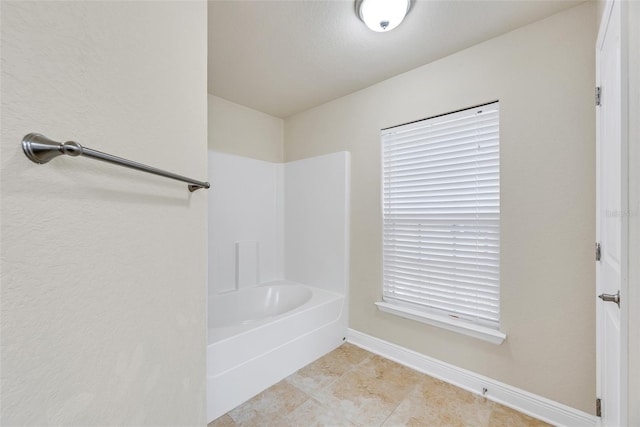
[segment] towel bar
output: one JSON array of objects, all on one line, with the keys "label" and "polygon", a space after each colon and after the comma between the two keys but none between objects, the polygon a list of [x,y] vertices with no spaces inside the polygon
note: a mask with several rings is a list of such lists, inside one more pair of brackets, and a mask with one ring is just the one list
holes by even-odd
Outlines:
[{"label": "towel bar", "polygon": [[84,156],[114,164],[184,182],[188,183],[188,188],[190,192],[203,188],[207,189],[211,187],[209,183],[192,179],[140,163],[115,156],[85,147],[76,142],[70,141],[63,143],[57,142],[37,133],[30,133],[23,138],[22,143],[22,148],[25,155],[34,162],[40,164],[44,164],[56,157],[62,155],[68,155],[73,157]]}]

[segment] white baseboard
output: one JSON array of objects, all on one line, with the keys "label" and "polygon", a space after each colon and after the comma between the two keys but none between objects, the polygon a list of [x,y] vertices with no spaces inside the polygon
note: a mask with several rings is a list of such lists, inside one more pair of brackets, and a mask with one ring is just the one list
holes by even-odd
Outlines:
[{"label": "white baseboard", "polygon": [[449,364],[388,342],[354,330],[349,328],[347,337],[349,342],[362,348],[416,370],[479,395],[483,395],[483,389],[487,390],[484,397],[551,424],[558,426],[595,426],[598,419],[594,416],[562,404],[475,373]]}]

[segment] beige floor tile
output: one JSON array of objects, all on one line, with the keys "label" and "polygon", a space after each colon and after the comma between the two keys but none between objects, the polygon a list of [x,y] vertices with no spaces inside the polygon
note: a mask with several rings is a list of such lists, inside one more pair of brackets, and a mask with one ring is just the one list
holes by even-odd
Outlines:
[{"label": "beige floor tile", "polygon": [[372,356],[372,353],[357,346],[350,343],[345,342],[344,344],[329,353],[350,364],[351,365],[356,365],[360,363],[371,356]]},{"label": "beige floor tile", "polygon": [[237,426],[243,427],[248,426],[264,427],[262,426],[278,425],[278,421],[290,413],[309,398],[307,394],[285,381],[281,381],[228,413]]},{"label": "beige floor tile", "polygon": [[286,427],[356,427],[351,423],[343,418],[331,409],[324,406],[312,398],[305,402],[283,419],[281,426]]},{"label": "beige floor tile", "polygon": [[310,394],[316,392],[330,384],[345,373],[372,355],[370,353],[351,344],[346,343],[290,376],[287,381],[304,391]]},{"label": "beige floor tile", "polygon": [[407,367],[377,355],[372,355],[369,359],[362,364],[358,368],[372,376],[376,381],[374,384],[389,400],[398,402],[402,400],[414,386],[427,378],[427,376]]},{"label": "beige floor tile", "polygon": [[370,427],[383,425],[387,427],[452,427],[456,426],[485,427],[542,427],[548,424],[487,400],[481,397],[440,381],[368,352],[350,344],[345,344],[209,424],[208,427],[242,427],[246,426],[303,427],[323,426],[328,427]]},{"label": "beige floor tile", "polygon": [[224,415],[216,419],[207,425],[207,427],[236,427],[237,425],[231,417],[227,414]]},{"label": "beige floor tile", "polygon": [[414,427],[437,426],[472,426],[483,427],[487,426],[492,412],[493,403],[479,396],[427,376],[424,378],[398,406],[384,424],[385,427],[406,426]]},{"label": "beige floor tile", "polygon": [[549,424],[516,411],[499,404],[495,404],[489,422],[489,427],[539,427],[550,426]]},{"label": "beige floor tile", "polygon": [[422,374],[383,358],[374,355],[360,365],[349,371],[336,381],[313,395],[319,402],[335,411],[338,415],[356,424],[366,426],[380,426],[385,420],[414,387],[421,378]]}]

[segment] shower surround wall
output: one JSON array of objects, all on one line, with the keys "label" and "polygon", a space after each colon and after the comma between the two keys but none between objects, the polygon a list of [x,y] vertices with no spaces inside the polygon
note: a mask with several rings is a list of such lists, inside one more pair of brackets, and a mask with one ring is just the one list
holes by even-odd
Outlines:
[{"label": "shower surround wall", "polygon": [[[216,418],[343,343],[348,324],[349,218],[349,153],[343,152],[281,164],[272,163],[209,151],[210,180],[214,183],[209,200],[210,213],[209,224],[209,301],[210,307],[208,347],[207,392],[208,422]],[[288,304],[284,301],[293,293],[308,295],[297,303]],[[287,309],[271,311],[273,316],[261,315],[274,305],[288,305]],[[229,320],[220,315],[232,305],[239,307],[229,313]],[[240,312],[244,317],[231,321]]]},{"label": "shower surround wall", "polygon": [[[240,275],[256,275],[256,281],[252,283],[245,282],[241,285],[250,286],[262,282],[277,280],[283,278],[283,183],[284,165],[216,152],[209,150],[209,177],[213,185],[209,194],[209,295],[235,290],[240,287]],[[251,243],[256,243],[256,249],[252,257]]]},{"label": "shower surround wall", "polygon": [[[285,278],[347,296],[347,284],[349,280],[349,239],[348,218],[341,218],[344,213],[349,214],[349,173],[350,155],[346,151],[317,157],[309,158],[284,164],[285,171],[284,188],[284,270]],[[346,176],[341,172],[347,169]]]},{"label": "shower surround wall", "polygon": [[[344,199],[348,200],[348,184],[343,173],[332,173],[349,164],[349,153],[343,152],[282,164],[267,162],[213,151],[209,151],[210,179],[213,184],[209,199],[209,296],[276,280],[288,279],[344,295],[348,278],[348,251],[342,237],[348,235],[346,221],[341,221],[339,209],[344,209]],[[250,277],[255,273],[256,279],[254,283],[243,281],[241,277]]]}]

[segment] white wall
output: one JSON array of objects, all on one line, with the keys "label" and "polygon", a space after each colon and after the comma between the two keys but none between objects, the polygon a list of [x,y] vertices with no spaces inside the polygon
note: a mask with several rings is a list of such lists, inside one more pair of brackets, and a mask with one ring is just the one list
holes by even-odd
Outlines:
[{"label": "white wall", "polygon": [[[350,327],[362,332],[593,414],[595,391],[595,276],[593,254],[595,222],[595,116],[593,103],[596,23],[596,3],[589,2],[339,99],[291,117],[285,120],[285,159],[289,161],[344,150],[352,152]],[[501,113],[501,302],[501,328],[509,338],[500,346],[377,311],[374,303],[381,298],[382,219],[381,214],[380,129],[484,103],[500,99]]]},{"label": "white wall", "polygon": [[[282,227],[283,215],[282,199],[283,195],[283,165],[213,151],[209,151],[209,178],[213,184],[209,196],[209,295],[236,289],[237,268],[236,242],[257,241],[258,282],[254,284],[283,278],[283,231]],[[251,260],[247,259],[241,262],[240,267],[246,269]]]},{"label": "white wall", "polygon": [[283,123],[282,119],[236,104],[219,97],[208,94],[208,119],[209,127],[208,140],[209,148],[217,151],[272,162],[283,162]]},{"label": "white wall", "polygon": [[57,140],[73,139],[88,146],[199,179],[206,178],[206,36],[206,2],[1,2],[2,72],[1,211],[2,425],[205,425],[206,270],[206,190],[190,194],[182,183],[82,158],[58,158],[45,165],[35,165],[24,156],[19,145],[24,134],[37,131]]}]

